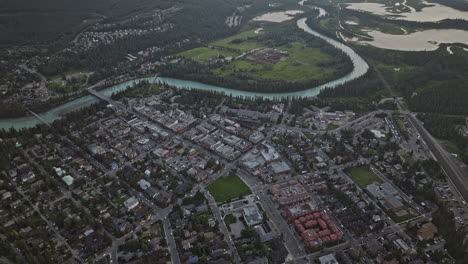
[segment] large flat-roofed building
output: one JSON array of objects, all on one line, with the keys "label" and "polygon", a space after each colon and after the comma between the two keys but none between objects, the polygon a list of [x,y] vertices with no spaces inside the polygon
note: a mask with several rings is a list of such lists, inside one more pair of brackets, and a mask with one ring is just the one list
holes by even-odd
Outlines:
[{"label": "large flat-roofed building", "polygon": [[292,170],[291,169],[286,162],[282,161],[277,161],[279,162],[274,162],[270,164],[270,168],[272,169],[275,174],[279,174],[288,173]]},{"label": "large flat-roofed building", "polygon": [[262,215],[259,210],[256,204],[251,204],[251,205],[243,207],[243,215],[244,219],[248,226],[252,226],[261,223],[263,219]]},{"label": "large flat-roofed building", "polygon": [[309,194],[303,185],[297,180],[293,179],[294,180],[289,180],[278,184],[274,184],[269,191],[273,194],[273,200],[283,205],[285,205],[310,199],[311,198]]},{"label": "large flat-roofed building", "polygon": [[339,264],[339,263],[336,259],[333,254],[328,254],[330,255],[324,255],[326,256],[319,257],[319,260],[320,264]]},{"label": "large flat-roofed building", "polygon": [[277,152],[275,148],[270,145],[263,143],[260,149],[260,152],[265,161],[268,163],[279,160],[281,157],[281,155]]},{"label": "large flat-roofed building", "polygon": [[375,198],[377,199],[381,199],[384,195],[384,194],[381,190],[379,186],[373,183],[366,186],[366,190]]},{"label": "large flat-roofed building", "polygon": [[318,211],[319,209],[315,201],[314,201],[310,199],[301,203],[289,206],[285,208],[284,209],[284,215],[285,213],[287,219],[291,220],[296,218],[302,216]]},{"label": "large flat-roofed building", "polygon": [[386,205],[395,212],[400,210],[404,208],[404,204],[398,199],[395,196],[391,195],[385,195],[383,199]]},{"label": "large flat-roofed building", "polygon": [[395,189],[392,184],[391,184],[387,182],[383,183],[380,187],[385,194],[390,195],[396,195],[398,192],[399,191]]}]

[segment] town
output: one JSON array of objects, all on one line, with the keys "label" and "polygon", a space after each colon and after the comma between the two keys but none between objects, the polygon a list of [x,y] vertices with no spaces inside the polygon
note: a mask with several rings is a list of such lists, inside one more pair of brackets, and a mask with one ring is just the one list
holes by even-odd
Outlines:
[{"label": "town", "polygon": [[[455,263],[451,244],[466,240],[464,232],[455,237],[449,232],[465,226],[468,220],[466,204],[452,182],[447,179],[416,128],[407,117],[393,110],[377,110],[365,113],[340,111],[309,105],[303,107],[300,114],[291,113],[290,102],[263,102],[260,108],[254,101],[173,88],[163,84],[142,83],[109,97],[101,96],[101,103],[69,115],[57,124],[45,125],[13,138],[6,138],[1,142],[14,144],[8,155],[9,169],[2,171],[0,184],[1,204],[2,248],[7,248],[8,258],[26,262],[69,263],[276,263],[447,263]],[[139,95],[145,89],[157,92]]]}]

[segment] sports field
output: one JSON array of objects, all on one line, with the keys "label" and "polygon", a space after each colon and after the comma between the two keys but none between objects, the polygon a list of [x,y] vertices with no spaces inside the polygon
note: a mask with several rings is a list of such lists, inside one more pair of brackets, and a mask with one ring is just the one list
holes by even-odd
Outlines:
[{"label": "sports field", "polygon": [[245,196],[251,194],[251,192],[247,185],[235,174],[229,174],[229,175],[218,179],[211,183],[207,188],[207,189],[216,201],[216,202],[221,203],[240,198]]},{"label": "sports field", "polygon": [[358,166],[344,170],[347,174],[359,187],[364,188],[368,185],[374,183],[374,182],[383,183],[383,180],[376,175],[370,170],[368,166],[364,165],[360,165],[362,166]]}]

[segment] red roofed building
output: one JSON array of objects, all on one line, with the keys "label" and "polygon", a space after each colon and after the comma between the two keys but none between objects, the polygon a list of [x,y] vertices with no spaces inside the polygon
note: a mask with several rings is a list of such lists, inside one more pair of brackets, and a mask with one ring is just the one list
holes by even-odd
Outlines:
[{"label": "red roofed building", "polygon": [[317,240],[318,238],[317,234],[314,229],[309,229],[304,231],[303,230],[302,235],[305,241],[310,241]]},{"label": "red roofed building", "polygon": [[330,230],[326,229],[326,230],[319,231],[318,233],[320,237],[330,236],[329,235],[331,234]]},{"label": "red roofed building", "polygon": [[323,243],[327,243],[330,242],[330,237],[328,236],[324,236],[326,237],[322,237],[321,239]]},{"label": "red roofed building", "polygon": [[327,225],[322,219],[318,219],[317,221],[319,225],[322,230],[327,229]]},{"label": "red roofed building", "polygon": [[274,200],[283,205],[289,204],[306,200],[312,198],[303,185],[297,180],[293,179],[293,180],[286,181],[278,184],[273,185],[269,191],[274,195],[273,200]]},{"label": "red roofed building", "polygon": [[306,221],[305,226],[308,228],[313,228],[317,226],[317,221],[315,220],[311,220],[307,222]]}]

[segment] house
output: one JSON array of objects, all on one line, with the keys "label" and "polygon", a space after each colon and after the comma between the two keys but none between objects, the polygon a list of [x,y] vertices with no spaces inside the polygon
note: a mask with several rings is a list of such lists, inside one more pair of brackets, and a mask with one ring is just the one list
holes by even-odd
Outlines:
[{"label": "house", "polygon": [[131,197],[124,202],[124,206],[129,210],[131,210],[138,206],[139,204],[139,200],[136,198],[132,196],[133,197]]},{"label": "house", "polygon": [[62,178],[62,179],[65,183],[67,186],[67,187],[71,187],[72,186],[74,182],[74,178],[72,176],[68,175],[67,175],[63,177]]},{"label": "house", "polygon": [[30,170],[27,174],[23,174],[21,175],[22,181],[23,183],[28,182],[34,179],[35,178],[35,174],[31,171]]},{"label": "house", "polygon": [[398,249],[405,253],[409,252],[411,249],[409,245],[404,241],[400,238],[399,238],[394,241],[393,242],[394,246]]},{"label": "house", "polygon": [[94,155],[102,155],[106,153],[107,151],[101,146],[95,144],[91,144],[88,146],[88,150]]},{"label": "house", "polygon": [[153,187],[147,187],[149,188],[144,189],[146,194],[151,198],[154,199],[156,196],[157,198],[158,192],[159,191],[155,188]]},{"label": "house", "polygon": [[199,259],[198,256],[191,256],[187,259],[186,264],[191,264],[198,263]]},{"label": "house", "polygon": [[147,181],[144,179],[142,179],[137,182],[142,190],[146,190],[147,188],[151,187],[151,184]]},{"label": "house", "polygon": [[423,224],[421,227],[417,232],[417,236],[420,241],[424,241],[432,239],[437,232],[438,232],[438,228],[431,222],[430,222]]},{"label": "house", "polygon": [[12,196],[10,192],[4,192],[2,195],[2,200],[5,200],[11,198]]}]

